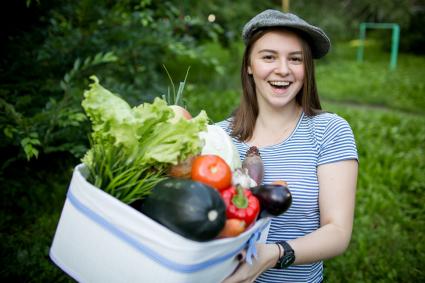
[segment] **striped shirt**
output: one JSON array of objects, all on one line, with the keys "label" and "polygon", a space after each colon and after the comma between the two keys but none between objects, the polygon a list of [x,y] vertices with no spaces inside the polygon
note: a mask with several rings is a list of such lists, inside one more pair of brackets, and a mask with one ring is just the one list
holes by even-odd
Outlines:
[{"label": "striped shirt", "polygon": [[[292,204],[288,211],[281,215],[272,219],[266,243],[273,243],[280,240],[291,240],[309,234],[320,227],[319,208],[318,200],[319,188],[317,173],[317,167],[322,164],[351,159],[358,159],[357,151],[353,133],[348,123],[338,115],[330,113],[324,113],[314,116],[308,116],[303,113],[298,122],[295,129],[288,138],[278,144],[260,148],[260,154],[264,163],[265,171],[263,184],[267,184],[277,180],[283,180],[287,182],[292,195]],[[283,270],[272,268],[260,275],[256,282],[321,282],[323,278],[323,262],[311,263],[313,264],[295,265]],[[249,145],[243,142],[233,139],[241,158],[244,158]],[[225,120],[217,124],[230,133],[229,120]]]}]

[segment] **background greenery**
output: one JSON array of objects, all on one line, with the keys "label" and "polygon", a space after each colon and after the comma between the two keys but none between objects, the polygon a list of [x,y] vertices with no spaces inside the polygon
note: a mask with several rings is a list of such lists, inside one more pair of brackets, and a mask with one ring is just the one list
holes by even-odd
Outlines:
[{"label": "background greenery", "polygon": [[[239,93],[239,64],[243,47],[239,37],[242,24],[257,12],[266,8],[280,8],[281,1],[154,1],[146,0],[136,1],[86,0],[78,1],[29,0],[10,2],[8,7],[0,9],[0,128],[0,155],[2,159],[0,171],[0,278],[7,282],[68,282],[72,280],[48,260],[48,253],[64,201],[73,168],[87,149],[89,126],[80,105],[90,74],[96,74],[104,85],[135,105],[165,93],[169,84],[162,65],[166,65],[176,82],[183,79],[187,68],[191,67],[185,96],[188,109],[194,114],[205,108],[213,121],[218,121],[228,116],[237,104]],[[328,32],[333,42],[332,52],[316,64],[319,89],[325,108],[346,118],[354,129],[360,157],[360,169],[354,230],[350,247],[346,254],[325,262],[326,282],[424,282],[424,244],[425,134],[424,29],[425,9],[422,1],[365,1],[299,0],[291,2],[291,10],[321,26]],[[396,71],[389,71],[389,31],[369,31],[364,63],[355,62],[358,24],[363,21],[399,23],[402,29],[399,61]],[[217,15],[214,24],[206,21],[209,14]]]}]

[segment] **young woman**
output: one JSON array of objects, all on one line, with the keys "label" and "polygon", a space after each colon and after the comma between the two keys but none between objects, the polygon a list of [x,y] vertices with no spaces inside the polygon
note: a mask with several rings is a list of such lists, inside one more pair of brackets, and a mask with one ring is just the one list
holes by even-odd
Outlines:
[{"label": "young woman", "polygon": [[241,74],[243,92],[239,106],[232,117],[219,123],[232,137],[242,158],[250,146],[258,146],[265,168],[264,184],[279,180],[287,181],[293,199],[290,209],[282,215],[272,219],[266,243],[257,244],[257,257],[251,265],[242,261],[238,268],[225,282],[321,282],[323,278],[323,267],[322,260],[341,254],[347,247],[351,237],[354,209],[358,162],[357,152],[353,133],[348,123],[337,115],[322,111],[316,87],[313,59],[323,57],[330,48],[330,41],[321,29],[309,24],[295,15],[274,10],[266,10],[250,20],[243,29],[243,37],[246,47],[242,63]]}]

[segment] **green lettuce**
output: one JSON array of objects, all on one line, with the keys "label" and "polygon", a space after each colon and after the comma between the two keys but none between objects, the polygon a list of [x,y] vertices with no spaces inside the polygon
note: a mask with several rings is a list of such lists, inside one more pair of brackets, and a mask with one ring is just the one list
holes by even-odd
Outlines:
[{"label": "green lettuce", "polygon": [[[143,186],[139,182],[145,182],[150,188],[168,167],[202,151],[203,141],[198,134],[207,129],[208,117],[204,110],[191,120],[180,119],[173,122],[174,113],[165,100],[156,97],[152,103],[145,103],[133,108],[124,100],[103,87],[95,76],[91,76],[93,82],[89,89],[85,91],[82,105],[92,124],[91,147],[84,157],[83,162],[89,169],[93,183],[113,194],[118,191],[122,192],[122,186],[133,187],[123,180],[132,180],[135,186]],[[136,178],[129,173],[134,171],[141,175]],[[155,180],[146,180],[146,176],[154,176]],[[115,184],[120,184],[116,189]],[[126,195],[134,193],[130,191]]]}]

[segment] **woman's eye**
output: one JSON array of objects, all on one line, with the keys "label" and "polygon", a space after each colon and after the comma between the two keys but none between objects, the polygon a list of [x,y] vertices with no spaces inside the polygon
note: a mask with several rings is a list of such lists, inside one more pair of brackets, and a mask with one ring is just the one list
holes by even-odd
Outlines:
[{"label": "woman's eye", "polygon": [[264,55],[262,58],[263,60],[270,61],[274,59],[274,56],[272,55]]},{"label": "woman's eye", "polygon": [[304,60],[300,57],[292,57],[294,58],[290,58],[290,60],[297,63],[300,63]]}]

